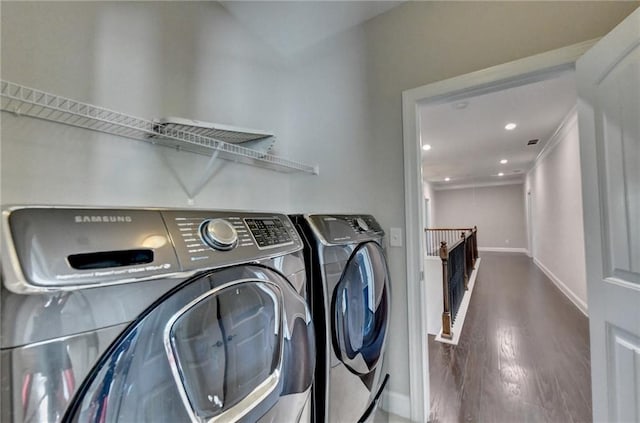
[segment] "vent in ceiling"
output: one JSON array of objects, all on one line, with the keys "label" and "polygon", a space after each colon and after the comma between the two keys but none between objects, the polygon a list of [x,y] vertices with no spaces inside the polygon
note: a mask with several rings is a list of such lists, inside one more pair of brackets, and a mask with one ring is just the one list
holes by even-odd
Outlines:
[{"label": "vent in ceiling", "polygon": [[527,144],[528,146],[535,145],[539,142],[539,139],[531,139],[533,140],[529,140]]}]

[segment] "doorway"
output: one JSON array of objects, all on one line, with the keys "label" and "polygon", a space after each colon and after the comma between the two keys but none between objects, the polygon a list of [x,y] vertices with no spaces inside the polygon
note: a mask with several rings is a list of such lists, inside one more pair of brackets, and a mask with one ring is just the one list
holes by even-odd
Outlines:
[{"label": "doorway", "polygon": [[429,398],[429,367],[426,322],[423,317],[427,315],[424,284],[418,282],[423,280],[425,247],[422,241],[422,227],[425,207],[421,174],[422,161],[421,148],[418,131],[419,127],[418,108],[422,104],[459,101],[470,97],[502,90],[548,79],[560,73],[574,68],[576,60],[595,44],[595,41],[589,41],[520,60],[403,92],[404,165],[405,171],[405,202],[407,245],[407,288],[409,323],[409,365],[412,370],[410,374],[410,416],[412,421],[426,421],[429,415],[430,403],[423,398]]}]

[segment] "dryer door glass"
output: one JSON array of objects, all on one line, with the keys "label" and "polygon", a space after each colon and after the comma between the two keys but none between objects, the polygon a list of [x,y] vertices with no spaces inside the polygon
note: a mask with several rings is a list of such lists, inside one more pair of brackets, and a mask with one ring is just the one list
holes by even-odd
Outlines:
[{"label": "dryer door glass", "polygon": [[332,336],[335,350],[338,357],[347,367],[357,374],[364,375],[371,372],[377,365],[382,353],[389,319],[388,272],[382,249],[376,242],[368,242],[359,246],[351,256],[335,289],[332,301]]}]

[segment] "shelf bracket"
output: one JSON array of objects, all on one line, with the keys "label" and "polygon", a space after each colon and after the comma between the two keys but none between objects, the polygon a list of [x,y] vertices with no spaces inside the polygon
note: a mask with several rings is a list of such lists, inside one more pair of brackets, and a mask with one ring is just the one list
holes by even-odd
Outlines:
[{"label": "shelf bracket", "polygon": [[189,191],[187,192],[189,199],[193,200],[199,194],[210,179],[220,170],[222,166],[214,167],[214,163],[215,163],[217,159],[219,154],[219,150],[216,150],[211,156],[201,176],[199,181],[195,185],[193,191]]}]

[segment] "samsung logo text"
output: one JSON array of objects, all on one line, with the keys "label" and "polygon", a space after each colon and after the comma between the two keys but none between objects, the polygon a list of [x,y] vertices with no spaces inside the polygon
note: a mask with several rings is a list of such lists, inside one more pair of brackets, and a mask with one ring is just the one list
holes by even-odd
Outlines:
[{"label": "samsung logo text", "polygon": [[129,216],[90,216],[84,215],[86,216],[75,216],[75,223],[131,223],[133,219]]}]

